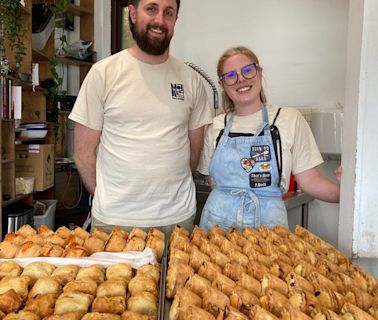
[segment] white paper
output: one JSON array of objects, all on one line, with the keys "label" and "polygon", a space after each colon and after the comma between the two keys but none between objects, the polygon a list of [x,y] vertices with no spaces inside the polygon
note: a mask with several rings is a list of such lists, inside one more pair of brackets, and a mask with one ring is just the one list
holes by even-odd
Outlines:
[{"label": "white paper", "polygon": [[15,259],[0,259],[0,261],[6,261],[11,260],[16,262],[22,267],[24,267],[30,263],[35,262],[47,262],[52,264],[56,266],[62,266],[72,264],[77,265],[80,267],[87,267],[94,264],[98,264],[106,268],[112,265],[119,263],[125,263],[129,264],[132,268],[137,269],[144,265],[149,264],[155,264],[157,263],[154,252],[151,248],[147,248],[142,251],[112,252],[99,252],[95,253],[88,257],[76,258],[47,257],[13,258]]},{"label": "white paper", "polygon": [[22,87],[20,86],[12,86],[12,101],[14,108],[14,119],[21,119],[22,113]]},{"label": "white paper", "polygon": [[39,64],[37,63],[32,63],[32,83],[33,87],[39,85]]}]

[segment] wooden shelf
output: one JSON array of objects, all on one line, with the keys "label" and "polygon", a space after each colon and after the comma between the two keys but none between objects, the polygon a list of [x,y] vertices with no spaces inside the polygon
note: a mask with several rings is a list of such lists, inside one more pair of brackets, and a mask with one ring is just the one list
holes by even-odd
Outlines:
[{"label": "wooden shelf", "polygon": [[32,52],[32,57],[33,61],[49,61],[50,59],[50,57],[44,53],[40,51],[36,50],[33,49]]},{"label": "wooden shelf", "polygon": [[58,62],[64,64],[66,64],[78,66],[91,66],[95,63],[91,62],[83,61],[75,59],[65,58],[60,57],[56,57]]},{"label": "wooden shelf", "polygon": [[2,159],[2,164],[14,163],[14,160],[8,159],[4,159],[3,161]]},{"label": "wooden shelf", "polygon": [[86,15],[92,15],[94,14],[93,10],[88,9],[81,6],[74,5],[70,4],[68,8],[68,12],[71,13],[76,16],[81,16],[79,17]]}]

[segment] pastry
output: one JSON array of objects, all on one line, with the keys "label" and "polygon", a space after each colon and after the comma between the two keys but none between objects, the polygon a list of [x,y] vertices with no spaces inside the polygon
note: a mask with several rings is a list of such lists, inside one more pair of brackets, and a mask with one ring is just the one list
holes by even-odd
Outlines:
[{"label": "pastry", "polygon": [[131,266],[125,263],[118,263],[108,267],[106,270],[106,277],[108,280],[115,279],[122,279],[128,283],[130,281],[133,276],[133,270]]},{"label": "pastry", "polygon": [[115,314],[122,314],[126,309],[126,300],[125,296],[114,296],[108,297],[104,296],[102,297],[96,297],[93,302],[92,305],[92,312],[110,313]]},{"label": "pastry", "polygon": [[25,311],[20,311],[17,313],[11,313],[5,316],[4,320],[40,320],[40,317],[34,313],[33,312]]},{"label": "pastry", "polygon": [[19,230],[18,228],[17,234],[22,235],[20,236],[26,237],[30,235],[36,234],[37,233],[36,230],[29,225],[27,224],[23,225]]},{"label": "pastry", "polygon": [[0,262],[0,278],[4,278],[2,277],[7,276],[15,277],[20,275],[22,271],[22,268],[15,262],[10,260],[8,261],[4,261]]},{"label": "pastry", "polygon": [[83,245],[87,250],[90,255],[96,252],[99,252],[104,251],[105,246],[105,242],[101,239],[93,236],[90,236],[85,240]]},{"label": "pastry", "polygon": [[158,313],[158,305],[156,296],[149,292],[140,292],[135,295],[130,297],[127,301],[127,309],[134,312],[154,317],[157,317]]},{"label": "pastry", "polygon": [[193,274],[193,275],[189,277],[189,278],[185,284],[185,287],[192,291],[194,293],[201,297],[202,297],[204,292],[206,291],[209,286],[211,286],[211,282],[205,278],[197,274]]},{"label": "pastry", "polygon": [[63,255],[64,249],[60,246],[49,243],[46,244],[42,246],[42,247],[40,256],[47,257],[60,257]]},{"label": "pastry", "polygon": [[0,293],[0,311],[4,312],[6,314],[13,312],[17,312],[20,308],[22,304],[23,301],[19,294],[13,289],[8,289],[10,290],[5,291],[2,293]]},{"label": "pastry", "polygon": [[67,240],[72,233],[71,230],[64,226],[62,226],[58,228],[55,232],[55,234],[65,240]]},{"label": "pastry", "polygon": [[128,236],[128,240],[130,240],[132,238],[136,237],[143,240],[146,240],[147,234],[146,232],[141,229],[137,227],[134,227],[131,231]]},{"label": "pastry", "polygon": [[145,246],[147,248],[151,248],[154,252],[158,261],[161,261],[162,257],[164,253],[165,245],[165,240],[158,236],[154,236],[148,235],[147,238]]},{"label": "pastry", "polygon": [[30,241],[28,241],[26,242],[20,246],[20,248],[15,257],[18,258],[32,257],[36,257],[40,256],[42,249],[43,248],[39,245]]},{"label": "pastry", "polygon": [[91,295],[85,293],[79,292],[63,292],[58,298],[55,304],[54,314],[61,315],[69,312],[73,312],[86,313],[91,305],[93,298]]},{"label": "pastry", "polygon": [[83,246],[78,244],[74,242],[70,242],[65,248],[62,256],[65,257],[84,257],[89,255],[89,252]]},{"label": "pastry", "polygon": [[50,229],[47,225],[43,224],[37,229],[37,234],[45,238],[45,237],[49,236],[54,235],[54,231]]},{"label": "pastry", "polygon": [[63,286],[67,284],[69,282],[74,280],[75,279],[79,269],[79,266],[75,265],[64,265],[66,266],[61,266],[56,268],[50,276]]},{"label": "pastry", "polygon": [[107,280],[100,284],[97,288],[96,296],[99,297],[113,297],[115,296],[126,297],[127,289],[127,282],[123,280],[119,279],[109,279],[111,280]]},{"label": "pastry", "polygon": [[173,298],[176,292],[177,288],[183,287],[190,276],[194,275],[194,271],[190,266],[180,263],[169,264],[166,280],[166,297],[169,298]]},{"label": "pastry", "polygon": [[145,240],[136,236],[131,237],[131,239],[129,235],[129,237],[123,250],[124,251],[143,251],[145,248],[146,244]]},{"label": "pastry", "polygon": [[39,316],[39,317],[44,318],[48,316],[53,314],[54,312],[55,303],[59,295],[59,294],[50,293],[48,294],[44,294],[33,297],[28,299],[23,310],[32,312]]},{"label": "pastry", "polygon": [[92,312],[85,314],[82,320],[119,320],[120,318],[120,316],[115,314],[107,313]]},{"label": "pastry", "polygon": [[31,279],[31,284],[34,284],[36,280],[40,278],[45,277],[51,276],[51,275],[56,268],[55,266],[49,263],[40,261],[36,261],[38,262],[33,262],[26,265],[21,275],[24,276],[29,276]]},{"label": "pastry", "polygon": [[128,289],[133,297],[133,295],[135,295],[140,292],[149,292],[156,296],[157,298],[158,294],[158,286],[156,282],[150,277],[148,277],[140,275],[137,275],[131,279],[128,285]]},{"label": "pastry", "polygon": [[160,276],[160,266],[157,264],[146,264],[137,269],[136,274],[138,276],[143,276],[152,278],[156,284],[159,284]]},{"label": "pastry", "polygon": [[62,289],[60,284],[55,280],[51,277],[45,277],[37,279],[37,280],[31,289],[28,296],[29,298],[33,298],[39,295],[50,294],[48,293],[60,294]]},{"label": "pastry", "polygon": [[80,227],[76,227],[72,232],[73,234],[82,239],[85,240],[90,237],[90,233],[87,232],[87,231]]},{"label": "pastry", "polygon": [[105,278],[105,271],[104,267],[103,267],[98,264],[95,264],[90,266],[81,268],[79,270],[76,277],[76,280],[87,278],[93,279],[97,284],[104,282]]},{"label": "pastry", "polygon": [[92,236],[100,239],[105,242],[108,240],[109,236],[107,233],[100,228],[98,227],[97,227],[93,230],[92,235]]},{"label": "pastry", "polygon": [[202,297],[203,299],[203,308],[207,311],[215,316],[216,316],[222,311],[224,311],[226,306],[230,305],[230,301],[227,295],[226,295],[219,290],[213,287],[208,287],[206,291],[205,290]]},{"label": "pastry", "polygon": [[68,293],[69,292],[80,292],[95,296],[97,291],[97,285],[96,281],[90,278],[84,278],[81,280],[74,280],[69,282],[64,286],[63,291]]},{"label": "pastry", "polygon": [[19,245],[13,243],[9,241],[2,241],[0,244],[0,258],[9,259],[14,258],[17,254],[20,248]]},{"label": "pastry", "polygon": [[29,285],[31,281],[30,277],[26,276],[13,277],[5,276],[0,281],[0,294],[2,294],[12,289],[19,295],[22,300],[26,299],[28,292]]}]

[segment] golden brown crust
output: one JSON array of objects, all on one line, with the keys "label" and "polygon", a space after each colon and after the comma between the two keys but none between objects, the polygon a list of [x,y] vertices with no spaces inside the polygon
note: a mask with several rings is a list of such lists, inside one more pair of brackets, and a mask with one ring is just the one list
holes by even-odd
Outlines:
[{"label": "golden brown crust", "polygon": [[97,291],[96,296],[99,297],[110,297],[119,296],[126,297],[127,291],[127,282],[123,280],[119,279],[115,279],[111,280],[107,280],[99,285],[97,288]]},{"label": "golden brown crust", "polygon": [[115,314],[122,314],[126,309],[126,300],[125,296],[116,296],[108,297],[102,296],[104,297],[96,297],[93,302],[92,305],[92,312],[110,313]]},{"label": "golden brown crust", "polygon": [[139,276],[143,276],[152,278],[156,284],[159,284],[160,276],[160,272],[161,272],[159,264],[147,264],[143,266],[141,266],[138,270],[137,268],[136,275]]},{"label": "golden brown crust", "polygon": [[42,247],[40,256],[49,257],[60,257],[63,255],[64,249],[60,246],[49,243],[47,244],[46,244]]},{"label": "golden brown crust", "polygon": [[15,257],[18,258],[32,257],[36,257],[40,256],[42,249],[42,248],[40,245],[36,244],[31,241],[28,241],[26,242],[20,246],[20,248]]},{"label": "golden brown crust", "polygon": [[227,295],[226,295],[219,290],[213,287],[208,287],[206,291],[203,294],[203,308],[207,311],[215,316],[217,316],[221,311],[225,311],[225,306],[230,305],[230,301]]},{"label": "golden brown crust", "polygon": [[149,292],[151,293],[157,297],[158,295],[158,286],[156,282],[152,278],[140,275],[137,275],[131,279],[128,285],[128,288],[131,294],[131,295],[135,295],[140,292]]},{"label": "golden brown crust", "polygon": [[37,233],[35,229],[33,229],[30,225],[26,224],[27,225],[23,225],[17,232],[17,234],[22,235],[20,236],[26,237],[30,235],[36,234]]},{"label": "golden brown crust", "polygon": [[105,268],[98,264],[96,264],[86,267],[80,268],[77,274],[76,279],[77,280],[89,278],[94,280],[97,284],[104,282],[105,278]]},{"label": "golden brown crust", "polygon": [[106,243],[105,248],[104,250],[108,252],[122,252],[125,247],[126,243],[126,239],[121,236],[117,235],[117,233],[112,233],[110,237]]},{"label": "golden brown crust", "polygon": [[74,280],[79,270],[79,266],[75,265],[64,265],[66,266],[61,266],[56,268],[50,276],[63,286],[67,284],[69,282]]},{"label": "golden brown crust", "polygon": [[108,267],[106,270],[106,277],[108,280],[115,279],[122,279],[128,283],[130,281],[133,276],[133,270],[131,266],[125,263],[118,263]]},{"label": "golden brown crust", "polygon": [[119,320],[121,316],[109,313],[108,313],[90,312],[92,313],[88,313],[81,319],[84,320]]},{"label": "golden brown crust", "polygon": [[32,312],[26,311],[20,311],[17,313],[11,313],[7,315],[4,319],[5,320],[40,320],[39,316]]},{"label": "golden brown crust", "polygon": [[14,261],[3,261],[1,262],[0,263],[0,278],[4,277],[5,276],[11,276],[15,277],[20,275],[22,271],[22,268]]},{"label": "golden brown crust", "polygon": [[97,287],[97,283],[93,279],[87,278],[86,279],[76,280],[71,281],[66,284],[63,289],[64,292],[82,292],[94,296],[96,295]]},{"label": "golden brown crust", "polygon": [[65,248],[62,255],[64,257],[84,257],[89,256],[89,253],[86,248],[85,248],[78,244],[74,242],[70,242]]},{"label": "golden brown crust", "polygon": [[164,253],[165,245],[165,240],[160,237],[156,236],[152,236],[148,235],[147,238],[145,246],[147,248],[151,248],[154,252],[156,256],[156,259],[160,262]]},{"label": "golden brown crust", "polygon": [[105,246],[105,242],[101,239],[93,236],[89,236],[85,241],[83,246],[85,247],[90,255],[96,252],[99,252],[104,251]]},{"label": "golden brown crust", "polygon": [[57,281],[50,277],[45,277],[37,279],[37,280],[30,291],[28,296],[29,298],[33,298],[37,296],[38,295],[43,295],[51,293],[57,294],[61,293],[62,288],[60,284]]},{"label": "golden brown crust", "polygon": [[90,237],[90,233],[87,232],[87,231],[80,227],[76,227],[73,231],[72,233],[82,239],[85,240]]},{"label": "golden brown crust", "polygon": [[61,315],[66,313],[71,312],[87,313],[88,309],[92,302],[93,298],[91,295],[85,293],[79,292],[63,292],[58,298],[56,302],[55,307],[54,314]]},{"label": "golden brown crust", "polygon": [[55,232],[55,234],[62,238],[63,239],[67,240],[72,233],[71,230],[64,226],[62,226],[58,228]]},{"label": "golden brown crust", "polygon": [[51,276],[51,275],[56,268],[55,266],[51,264],[46,262],[36,261],[37,262],[28,263],[30,264],[26,265],[22,273],[22,276],[28,276],[31,278],[31,282],[33,285],[38,278],[39,278]]},{"label": "golden brown crust", "polygon": [[186,282],[189,278],[191,276],[194,274],[194,270],[189,266],[181,263],[173,263],[175,264],[170,264],[168,268],[166,280],[166,297],[169,298],[173,298],[175,294],[177,289],[184,286]]},{"label": "golden brown crust", "polygon": [[192,291],[194,293],[201,297],[202,297],[203,293],[206,291],[209,286],[211,286],[211,282],[205,278],[197,274],[194,274],[189,278],[185,284],[185,287]]},{"label": "golden brown crust", "polygon": [[123,251],[143,251],[145,248],[146,244],[145,240],[136,236],[131,237],[129,236]]},{"label": "golden brown crust", "polygon": [[30,298],[28,299],[24,308],[25,311],[29,311],[34,313],[38,315],[39,317],[43,318],[53,314],[56,300],[57,300],[59,294],[49,293],[51,294],[46,294],[35,296],[37,297]]},{"label": "golden brown crust", "polygon": [[13,312],[17,312],[20,308],[23,301],[19,294],[14,290],[10,289],[0,294],[0,310],[6,314]]},{"label": "golden brown crust", "polygon": [[13,232],[6,234],[4,238],[4,241],[8,241],[16,245],[21,246],[25,241],[26,237],[19,234],[17,234]]},{"label": "golden brown crust", "polygon": [[153,317],[151,317],[147,315],[140,314],[129,310],[126,310],[121,316],[121,320],[153,320]]},{"label": "golden brown crust", "polygon": [[158,311],[158,305],[156,296],[149,292],[140,292],[135,295],[130,297],[127,302],[127,309],[134,312],[150,316],[157,317]]},{"label": "golden brown crust", "polygon": [[28,292],[29,285],[31,281],[31,277],[25,276],[14,277],[4,276],[0,281],[0,294],[2,294],[12,289],[20,296],[22,300],[26,299]]},{"label": "golden brown crust", "polygon": [[17,254],[20,248],[19,246],[9,241],[4,241],[0,243],[0,258],[9,259],[14,258]]},{"label": "golden brown crust", "polygon": [[92,236],[96,237],[100,239],[105,242],[108,240],[109,236],[109,234],[107,234],[104,230],[99,227],[97,227],[93,230],[92,235]]},{"label": "golden brown crust", "polygon": [[50,229],[47,225],[42,224],[37,230],[37,234],[43,237],[45,237],[49,236],[54,235],[54,231]]}]

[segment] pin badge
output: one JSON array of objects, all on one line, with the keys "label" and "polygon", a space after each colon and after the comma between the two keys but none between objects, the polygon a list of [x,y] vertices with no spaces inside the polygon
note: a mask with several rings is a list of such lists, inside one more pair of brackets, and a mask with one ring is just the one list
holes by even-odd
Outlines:
[{"label": "pin badge", "polygon": [[264,163],[262,164],[261,164],[259,169],[261,170],[259,171],[267,171],[271,170],[272,167],[271,166],[269,163]]},{"label": "pin badge", "polygon": [[248,173],[252,170],[255,163],[255,161],[253,159],[249,158],[242,158],[241,161],[241,165],[244,170]]}]

